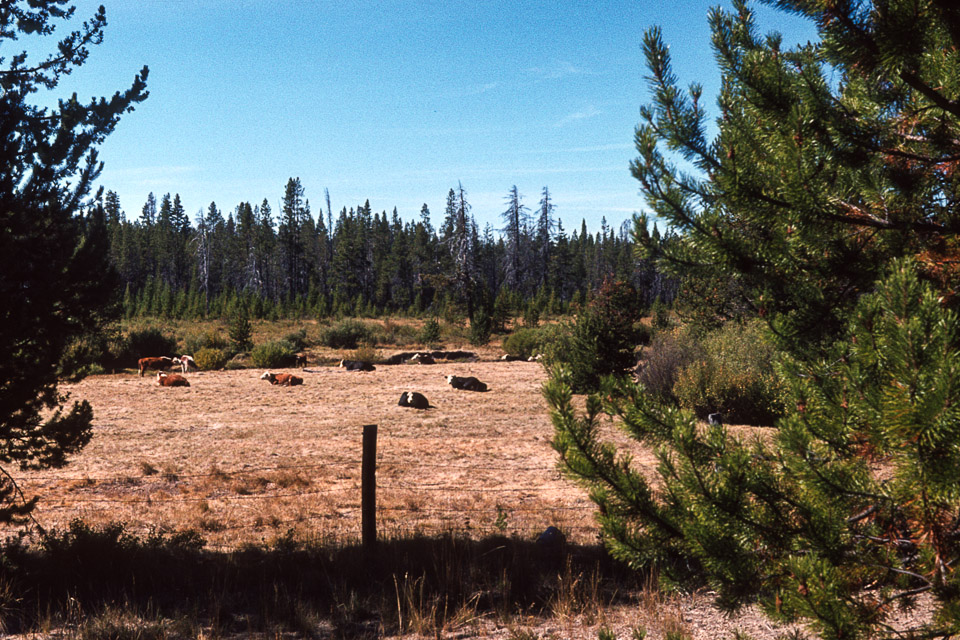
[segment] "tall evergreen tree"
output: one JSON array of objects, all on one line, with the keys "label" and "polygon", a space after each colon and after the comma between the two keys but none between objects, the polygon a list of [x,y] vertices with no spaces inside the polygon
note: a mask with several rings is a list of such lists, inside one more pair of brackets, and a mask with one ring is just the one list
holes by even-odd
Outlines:
[{"label": "tall evergreen tree", "polygon": [[504,284],[513,290],[520,290],[524,281],[527,267],[524,247],[529,219],[528,209],[522,202],[516,186],[514,184],[507,196],[507,209],[500,215],[506,224],[502,230],[506,239],[505,244],[506,252],[504,270]]},{"label": "tall evergreen tree", "polygon": [[[98,330],[106,320],[117,316],[119,284],[108,262],[106,224],[102,208],[95,207],[84,217],[81,210],[101,169],[95,148],[113,131],[120,117],[146,98],[146,67],[136,76],[130,89],[83,104],[76,95],[60,100],[55,108],[38,106],[29,101],[37,91],[55,89],[61,78],[82,65],[89,55],[89,46],[100,42],[107,18],[102,6],[93,17],[59,41],[50,56],[31,59],[26,52],[5,58],[0,73],[0,155],[5,159],[0,168],[0,295],[5,303],[0,310],[0,464],[36,469],[63,466],[69,456],[89,442],[93,408],[85,401],[66,406],[67,399],[58,386],[58,363],[71,340]],[[49,37],[59,23],[74,13],[61,2],[38,0],[23,2],[10,0],[0,9],[0,41],[5,47],[26,46],[17,40]],[[8,471],[0,472],[0,521],[17,521],[31,511],[36,499],[23,501]]]}]

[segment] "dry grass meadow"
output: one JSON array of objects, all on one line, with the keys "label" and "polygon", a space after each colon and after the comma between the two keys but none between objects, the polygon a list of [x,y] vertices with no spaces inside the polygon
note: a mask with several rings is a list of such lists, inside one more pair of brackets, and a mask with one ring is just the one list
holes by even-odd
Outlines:
[{"label": "dry grass meadow", "polygon": [[[19,479],[26,492],[43,496],[34,516],[46,528],[62,526],[78,516],[90,524],[122,520],[137,531],[198,529],[213,548],[230,548],[264,541],[292,530],[297,537],[347,542],[360,536],[360,473],[363,424],[378,424],[377,463],[378,530],[383,537],[455,531],[479,535],[500,532],[533,537],[549,525],[558,526],[578,542],[595,541],[596,532],[586,494],[561,478],[549,442],[553,432],[540,389],[546,373],[538,363],[494,361],[492,354],[486,361],[442,363],[434,365],[379,365],[374,372],[350,372],[333,366],[310,366],[300,387],[282,387],[260,380],[260,369],[190,373],[190,388],[160,388],[153,377],[138,377],[135,372],[96,376],[62,388],[74,399],[87,399],[96,411],[92,442],[62,470],[25,473]],[[453,390],[444,380],[447,374],[476,376],[491,386],[486,394]],[[403,391],[421,391],[434,407],[425,411],[397,406]]]},{"label": "dry grass meadow", "polygon": [[[301,387],[271,386],[256,369],[190,373],[190,388],[160,388],[153,377],[139,378],[135,371],[93,376],[62,389],[94,405],[94,438],[64,469],[20,474],[17,478],[26,494],[42,496],[34,517],[43,528],[63,530],[76,517],[93,527],[122,522],[130,533],[199,531],[212,554],[273,545],[282,538],[335,546],[355,545],[360,537],[362,425],[378,424],[377,477],[378,531],[381,539],[400,541],[451,533],[461,539],[488,540],[502,536],[531,541],[550,524],[563,530],[574,548],[596,549],[597,531],[587,494],[560,476],[550,444],[552,428],[540,387],[547,375],[538,363],[498,361],[498,348],[480,349],[480,361],[378,367],[374,372],[356,372],[310,363]],[[754,610],[732,618],[717,613],[706,594],[667,597],[635,585],[601,584],[600,572],[572,572],[568,563],[555,569],[547,608],[526,614],[507,603],[495,613],[482,611],[477,599],[465,597],[456,616],[417,599],[418,577],[393,578],[394,602],[362,637],[397,636],[521,638],[596,638],[601,625],[623,639],[645,629],[649,638],[785,638],[786,630],[772,626]],[[476,376],[491,387],[485,394],[453,390],[444,380],[447,374]],[[396,405],[403,391],[420,391],[435,405],[426,411]],[[354,632],[322,632],[326,622],[310,622],[309,636],[346,637]],[[204,626],[160,637],[223,635]],[[636,449],[636,463],[652,468],[653,455]],[[148,622],[126,610],[119,616],[134,616],[141,631]],[[48,625],[63,632],[60,618]],[[433,621],[417,626],[410,619]]]}]

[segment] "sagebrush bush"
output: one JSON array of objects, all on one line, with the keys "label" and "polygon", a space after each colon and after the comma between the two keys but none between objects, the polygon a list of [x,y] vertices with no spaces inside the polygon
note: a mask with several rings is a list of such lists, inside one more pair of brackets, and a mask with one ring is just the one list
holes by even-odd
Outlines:
[{"label": "sagebrush bush", "polygon": [[330,348],[343,349],[355,349],[362,343],[374,342],[374,334],[365,323],[355,319],[346,319],[323,331],[320,338],[321,343]]},{"label": "sagebrush bush", "polygon": [[701,418],[712,412],[720,412],[726,422],[760,425],[770,425],[784,414],[786,389],[775,368],[777,352],[765,333],[762,321],[755,320],[747,323],[729,322],[719,329],[709,333],[702,339],[699,351],[679,373],[674,386],[674,394],[682,406],[692,410]]},{"label": "sagebrush bush", "polygon": [[675,330],[673,331],[663,331],[656,334],[649,346],[644,349],[644,358],[638,374],[638,381],[643,385],[645,390],[664,401],[675,400],[674,386],[680,373],[700,351],[700,345],[689,332]]},{"label": "sagebrush bush", "polygon": [[251,352],[250,356],[255,367],[262,368],[272,368],[290,366],[295,363],[295,358],[296,350],[293,345],[284,340],[278,340],[256,345]]},{"label": "sagebrush bush", "polygon": [[203,347],[193,355],[194,360],[197,366],[201,370],[219,370],[225,367],[228,360],[228,355],[224,350],[208,347]]}]

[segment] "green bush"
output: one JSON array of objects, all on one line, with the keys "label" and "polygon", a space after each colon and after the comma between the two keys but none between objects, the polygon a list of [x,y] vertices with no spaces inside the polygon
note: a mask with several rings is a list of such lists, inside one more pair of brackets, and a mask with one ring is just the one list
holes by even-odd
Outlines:
[{"label": "green bush", "polygon": [[194,353],[193,359],[200,370],[219,370],[224,368],[228,360],[228,355],[224,350],[209,347],[205,347]]},{"label": "green bush", "polygon": [[177,351],[177,341],[174,337],[163,334],[161,330],[156,328],[149,328],[138,330],[132,330],[127,337],[127,345],[128,353],[135,359],[146,357],[173,356]]},{"label": "green bush", "polygon": [[678,374],[674,387],[674,394],[682,406],[692,410],[702,419],[712,412],[722,413],[725,422],[761,425],[770,425],[785,413],[785,385],[774,369],[778,353],[765,335],[763,321],[755,320],[748,323],[729,322],[719,329],[708,334],[702,339],[700,351]]},{"label": "green bush", "polygon": [[441,334],[439,321],[435,318],[431,318],[424,325],[418,335],[418,340],[420,343],[429,345],[439,343]]},{"label": "green bush", "polygon": [[[346,349],[355,349],[360,343],[369,343],[374,341],[374,334],[366,324],[356,319],[346,319],[323,331],[320,338],[320,342],[329,348]],[[294,347],[294,352],[299,350]]]},{"label": "green bush", "polygon": [[251,352],[251,359],[255,367],[262,368],[272,368],[290,366],[295,363],[295,354],[297,351],[292,344],[284,340],[278,340],[265,343],[255,346]]},{"label": "green bush", "polygon": [[185,353],[192,354],[196,354],[204,348],[217,349],[227,351],[231,349],[231,342],[223,336],[221,332],[215,329],[209,329],[202,333],[196,333],[188,335],[184,340],[184,345]]},{"label": "green bush", "polygon": [[530,328],[524,327],[516,330],[506,337],[502,343],[502,348],[507,354],[520,357],[524,359],[531,357],[544,352],[543,346],[544,342],[544,337],[547,332],[540,328]]},{"label": "green bush", "polygon": [[307,332],[306,328],[302,328],[297,331],[288,334],[282,339],[293,345],[296,351],[301,351],[308,346],[306,336]]}]

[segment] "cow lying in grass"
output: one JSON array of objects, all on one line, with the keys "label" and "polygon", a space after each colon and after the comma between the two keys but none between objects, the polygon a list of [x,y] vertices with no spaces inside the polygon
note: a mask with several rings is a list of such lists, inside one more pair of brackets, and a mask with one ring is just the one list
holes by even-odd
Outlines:
[{"label": "cow lying in grass", "polygon": [[339,367],[343,368],[349,371],[372,371],[376,369],[370,362],[344,359],[340,361]]},{"label": "cow lying in grass", "polygon": [[447,375],[447,382],[455,389],[471,391],[484,392],[488,390],[487,385],[474,377],[463,377],[451,375]]},{"label": "cow lying in grass", "polygon": [[418,392],[409,392],[409,391],[402,394],[398,403],[398,406],[405,407],[410,407],[420,409],[427,409],[432,407],[424,395]]},{"label": "cow lying in grass", "polygon": [[259,378],[262,380],[268,380],[272,385],[291,386],[301,385],[303,382],[303,378],[291,374],[283,373],[278,373],[266,372]]},{"label": "cow lying in grass", "polygon": [[189,387],[190,385],[186,378],[179,374],[169,374],[162,372],[158,372],[157,377],[158,386],[171,387]]}]

